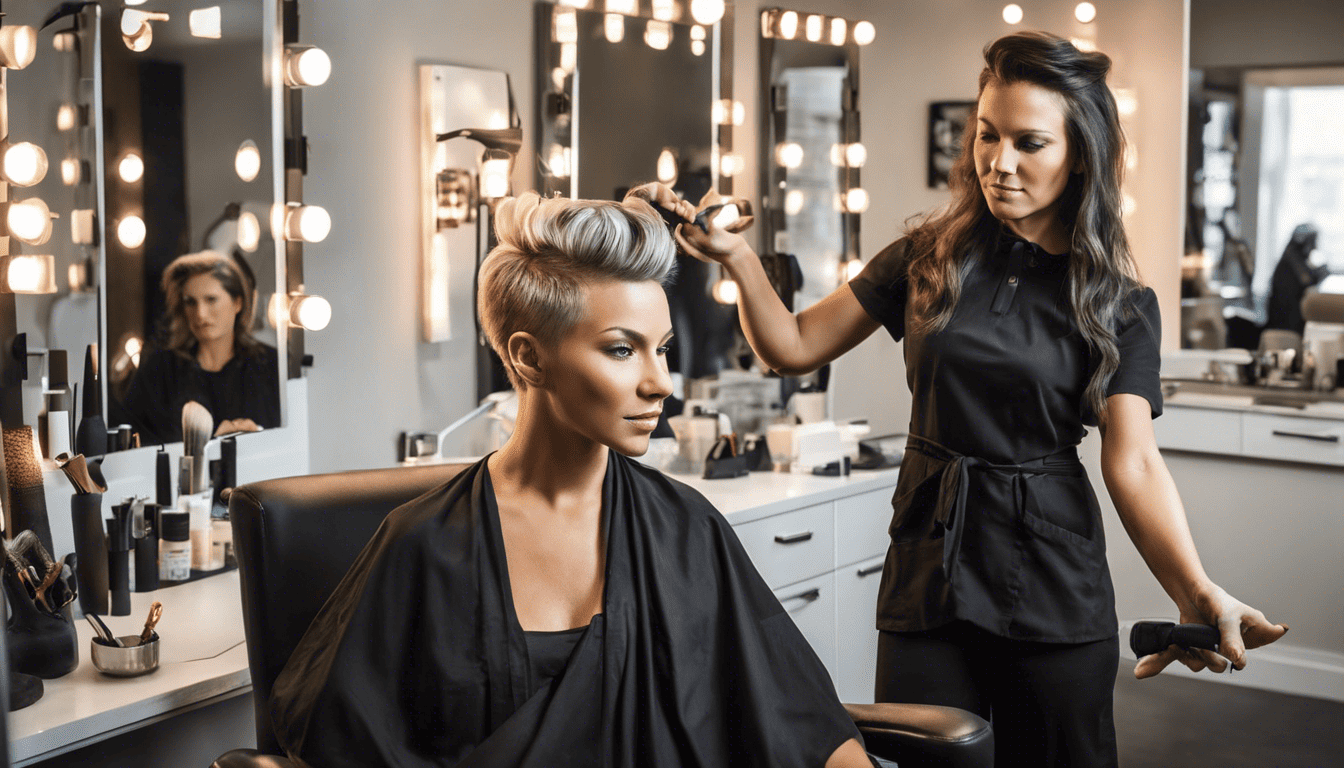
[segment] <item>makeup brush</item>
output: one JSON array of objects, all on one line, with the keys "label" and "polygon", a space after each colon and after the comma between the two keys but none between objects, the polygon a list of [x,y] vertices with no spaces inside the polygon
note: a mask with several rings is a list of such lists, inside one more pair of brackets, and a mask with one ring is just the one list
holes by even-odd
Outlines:
[{"label": "makeup brush", "polygon": [[77,494],[104,493],[107,489],[92,478],[88,465],[83,455],[76,455],[72,456],[68,453],[63,453],[55,456],[55,461],[69,479]]},{"label": "makeup brush", "polygon": [[107,451],[108,439],[107,431],[102,412],[101,386],[97,364],[97,344],[87,346],[82,391],[82,413],[76,436],[76,450],[90,459],[104,455]]},{"label": "makeup brush", "polygon": [[206,487],[205,479],[208,468],[205,458],[206,445],[213,433],[214,421],[208,409],[194,401],[189,401],[183,406],[182,417],[182,427],[184,454],[193,458],[193,467],[191,483],[192,493],[198,493]]},{"label": "makeup brush", "polygon": [[5,529],[11,538],[26,530],[31,530],[49,553],[53,547],[51,530],[46,507],[42,470],[35,454],[32,428],[25,425],[3,428],[3,444],[5,479],[8,486],[5,507]]}]

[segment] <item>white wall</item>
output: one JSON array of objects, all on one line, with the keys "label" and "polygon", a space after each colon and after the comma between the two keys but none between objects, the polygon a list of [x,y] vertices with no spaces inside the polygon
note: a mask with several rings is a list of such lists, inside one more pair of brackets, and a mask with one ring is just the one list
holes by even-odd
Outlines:
[{"label": "white wall", "polygon": [[1298,0],[1271,2],[1260,0],[1191,0],[1190,25],[1193,32],[1190,47],[1191,66],[1195,68],[1230,66],[1239,67],[1337,64],[1344,61],[1344,4],[1336,0]]}]

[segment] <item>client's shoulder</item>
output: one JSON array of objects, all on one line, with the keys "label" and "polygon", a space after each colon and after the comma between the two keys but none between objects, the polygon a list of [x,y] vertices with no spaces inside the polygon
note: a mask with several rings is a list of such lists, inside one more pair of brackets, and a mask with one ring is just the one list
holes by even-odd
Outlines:
[{"label": "client's shoulder", "polygon": [[671,505],[653,505],[652,509],[676,510],[676,518],[689,525],[704,521],[726,526],[727,522],[719,511],[697,489],[658,470],[643,464],[636,460],[613,452],[627,469],[637,494],[656,494],[668,501]]}]

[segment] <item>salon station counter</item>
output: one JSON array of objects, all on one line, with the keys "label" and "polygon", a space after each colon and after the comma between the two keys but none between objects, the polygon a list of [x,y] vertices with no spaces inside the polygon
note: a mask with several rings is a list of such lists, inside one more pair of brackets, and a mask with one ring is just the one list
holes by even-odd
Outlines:
[{"label": "salon station counter", "polygon": [[[132,615],[105,619],[115,634],[137,634],[153,601],[163,602],[160,669],[141,678],[115,679],[96,672],[87,654],[93,631],[84,620],[78,622],[81,664],[72,674],[45,682],[45,696],[34,705],[10,714],[10,753],[15,766],[35,765],[54,757],[50,765],[122,765],[133,747],[137,766],[207,764],[226,749],[252,744],[250,681],[244,637],[238,573],[234,571],[149,593],[132,593]],[[693,477],[672,475],[702,492],[731,522],[752,559],[831,672],[843,701],[870,702],[877,637],[872,614],[886,542],[891,498],[898,470],[856,471],[847,478],[761,472],[737,479],[707,481]],[[122,754],[97,755],[99,742],[120,738]],[[82,749],[77,764],[59,755]]]}]

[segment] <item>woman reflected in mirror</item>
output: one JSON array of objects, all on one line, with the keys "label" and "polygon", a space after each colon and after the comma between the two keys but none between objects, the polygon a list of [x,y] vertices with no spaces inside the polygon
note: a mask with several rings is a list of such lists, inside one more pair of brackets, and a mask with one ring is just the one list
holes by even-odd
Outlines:
[{"label": "woman reflected in mirror", "polygon": [[162,285],[167,307],[161,344],[144,352],[121,404],[145,443],[181,441],[181,406],[193,400],[205,406],[213,417],[216,435],[257,430],[280,426],[278,355],[275,349],[252,336],[256,290],[234,258],[211,250],[178,257],[163,272]]}]

